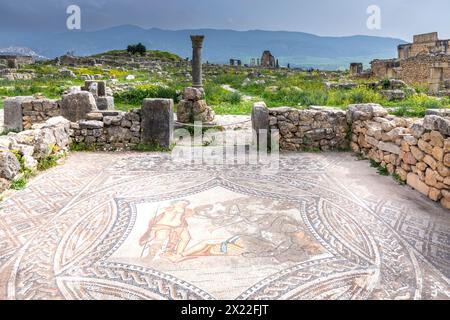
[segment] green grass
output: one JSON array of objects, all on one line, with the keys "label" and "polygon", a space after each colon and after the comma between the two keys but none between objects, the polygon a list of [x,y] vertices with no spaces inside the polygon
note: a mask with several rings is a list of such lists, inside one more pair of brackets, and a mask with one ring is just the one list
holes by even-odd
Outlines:
[{"label": "green grass", "polygon": [[10,189],[15,190],[21,190],[25,188],[28,182],[28,179],[24,176],[21,177],[12,181],[10,187]]},{"label": "green grass", "polygon": [[147,144],[139,143],[141,144],[137,144],[132,150],[134,151],[143,152],[169,152],[173,150],[174,145],[171,146],[167,148],[161,146],[157,144]]},{"label": "green grass", "polygon": [[75,152],[96,151],[95,145],[89,144],[87,144],[83,142],[75,142],[77,143],[72,143],[70,146],[70,151]]},{"label": "green grass", "polygon": [[44,171],[56,166],[57,166],[58,162],[64,155],[50,155],[40,160],[38,163],[37,169],[40,171]]}]

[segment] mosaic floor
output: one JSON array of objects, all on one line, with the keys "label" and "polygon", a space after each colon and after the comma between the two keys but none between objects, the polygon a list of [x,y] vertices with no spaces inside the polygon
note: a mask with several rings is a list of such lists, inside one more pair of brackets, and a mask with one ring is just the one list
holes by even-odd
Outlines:
[{"label": "mosaic floor", "polygon": [[1,203],[0,220],[0,299],[450,299],[450,213],[407,187],[398,185],[390,178],[379,176],[366,161],[358,161],[349,153],[307,154],[283,154],[278,174],[260,171],[257,167],[236,166],[225,168],[210,166],[189,167],[168,161],[168,154],[112,153],[78,153],[70,156],[64,165],[54,168],[39,176],[25,190],[11,194]]}]

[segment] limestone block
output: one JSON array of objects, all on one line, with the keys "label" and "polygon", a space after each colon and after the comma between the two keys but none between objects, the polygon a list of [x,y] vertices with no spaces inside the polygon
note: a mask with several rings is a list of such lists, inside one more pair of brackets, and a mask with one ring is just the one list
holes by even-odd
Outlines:
[{"label": "limestone block", "polygon": [[27,100],[32,99],[32,97],[16,97],[14,98],[9,98],[4,101],[4,125],[5,129],[9,130],[22,131],[23,129],[23,118],[22,103]]},{"label": "limestone block", "polygon": [[98,96],[100,97],[96,98],[97,109],[100,110],[114,110],[115,105],[114,102],[114,98],[109,96]]},{"label": "limestone block", "polygon": [[174,123],[173,115],[173,100],[169,99],[145,99],[141,111],[141,137],[142,143],[149,144],[157,144],[163,147],[169,147],[173,141],[173,121]]},{"label": "limestone block", "polygon": [[[259,147],[263,143],[267,143],[268,147],[270,142],[269,121],[269,110],[264,102],[258,102],[253,105],[252,114],[251,114],[253,134],[256,135],[256,141],[252,141]],[[266,133],[266,141],[262,142],[261,138],[264,133],[264,129]],[[287,128],[288,133],[290,129]]]},{"label": "limestone block", "polygon": [[436,161],[432,156],[428,155],[427,155],[423,158],[423,162],[425,163],[434,170],[435,170],[437,166],[437,162]]},{"label": "limestone block", "polygon": [[84,119],[88,113],[98,110],[96,104],[95,99],[91,92],[81,91],[83,92],[71,93],[62,96],[61,105],[61,115],[65,118],[72,122],[75,122]]},{"label": "limestone block", "polygon": [[407,178],[407,184],[416,190],[425,195],[428,196],[430,187],[420,180],[419,176],[413,173],[408,173]]},{"label": "limestone block", "polygon": [[203,88],[187,87],[184,89],[183,98],[185,100],[189,100],[194,101],[203,100],[205,96],[205,93]]},{"label": "limestone block", "polygon": [[401,150],[399,146],[393,143],[390,143],[381,141],[378,146],[379,149],[385,151],[399,155]]}]

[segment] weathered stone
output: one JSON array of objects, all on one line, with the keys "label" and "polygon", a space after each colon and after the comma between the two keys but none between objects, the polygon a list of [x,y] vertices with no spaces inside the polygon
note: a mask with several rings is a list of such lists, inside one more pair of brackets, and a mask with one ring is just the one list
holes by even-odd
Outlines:
[{"label": "weathered stone", "polygon": [[413,173],[408,173],[407,178],[407,184],[416,190],[425,195],[428,196],[430,187],[420,180],[419,176]]},{"label": "weathered stone", "polygon": [[391,143],[389,143],[381,141],[378,145],[378,148],[381,150],[393,153],[399,155],[401,150],[400,151],[400,147],[398,145]]},{"label": "weathered stone", "polygon": [[441,190],[437,189],[432,187],[433,188],[430,188],[428,197],[432,200],[437,202],[438,201],[442,198],[442,195]]},{"label": "weathered stone", "polygon": [[410,148],[411,152],[415,158],[419,161],[423,161],[421,160],[423,159],[425,155],[424,152],[423,152],[418,148],[414,146],[411,146]]},{"label": "weathered stone", "polygon": [[429,155],[425,155],[424,159],[423,157],[423,162],[427,164],[429,166],[434,170],[435,170],[437,166],[437,162],[436,161],[433,157]]},{"label": "weathered stone", "polygon": [[90,92],[82,91],[84,92],[72,93],[63,96],[61,103],[61,115],[65,118],[73,122],[85,119],[87,113],[93,112],[98,110],[96,104],[94,97]]},{"label": "weathered stone", "polygon": [[419,139],[418,141],[418,145],[419,149],[428,154],[432,154],[433,148],[431,145],[424,140],[423,139]]},{"label": "weathered stone", "polygon": [[1,151],[0,154],[0,178],[3,178],[9,180],[13,180],[17,175],[20,171],[21,167],[19,162],[16,156],[12,153],[8,151]]},{"label": "weathered stone", "polygon": [[444,156],[444,153],[442,148],[438,147],[434,147],[432,151],[432,156],[438,161],[442,161]]},{"label": "weathered stone", "polygon": [[441,162],[438,162],[436,168],[436,169],[438,172],[442,177],[446,177],[450,175],[450,168],[446,166]]},{"label": "weathered stone", "polygon": [[408,152],[405,152],[403,155],[402,159],[406,164],[415,165],[417,162],[416,158],[414,157],[412,153]]},{"label": "weathered stone", "polygon": [[86,115],[86,120],[91,120],[102,121],[103,119],[103,114],[99,112],[91,112]]},{"label": "weathered stone", "polygon": [[194,101],[203,100],[205,97],[205,93],[203,88],[187,87],[184,89],[183,98],[185,100],[189,100]]},{"label": "weathered stone", "polygon": [[145,99],[141,111],[141,135],[142,143],[147,144],[157,144],[163,147],[168,147],[172,144],[173,140],[173,100],[169,99]]},{"label": "weathered stone", "polygon": [[4,125],[5,129],[9,130],[22,131],[23,129],[23,118],[22,103],[28,100],[32,99],[32,97],[17,97],[5,99],[4,104]]},{"label": "weathered stone", "polygon": [[193,102],[188,100],[182,100],[178,103],[177,108],[177,121],[181,123],[193,123],[194,119],[193,118]]},{"label": "weathered stone", "polygon": [[100,97],[96,98],[97,109],[100,110],[114,110],[115,106],[114,102],[114,98],[109,96],[102,96],[104,97]]},{"label": "weathered stone", "polygon": [[435,147],[439,147],[442,148],[444,144],[444,138],[440,132],[436,131],[431,131],[430,134],[430,144]]},{"label": "weathered stone", "polygon": [[[270,142],[269,119],[269,110],[264,102],[257,102],[253,106],[251,117],[252,122],[253,136],[254,140],[253,143],[256,144],[257,148],[261,147],[265,147],[269,146]],[[262,140],[260,139],[264,139],[264,143]],[[266,146],[263,145],[266,144]]]},{"label": "weathered stone", "polygon": [[445,154],[443,161],[444,165],[448,167],[450,167],[450,153],[446,153],[448,154]]},{"label": "weathered stone", "polygon": [[81,129],[100,129],[104,127],[104,123],[102,121],[90,120],[82,120],[78,122]]}]

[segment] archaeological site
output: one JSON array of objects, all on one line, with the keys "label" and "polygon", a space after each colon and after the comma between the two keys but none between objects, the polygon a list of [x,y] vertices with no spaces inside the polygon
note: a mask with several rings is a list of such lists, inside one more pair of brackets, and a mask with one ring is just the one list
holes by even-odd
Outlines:
[{"label": "archaeological site", "polygon": [[[198,2],[186,5],[179,0],[169,18],[164,5],[138,7],[153,19],[137,27],[138,15],[112,3],[109,12],[100,13],[87,6],[72,5],[61,13],[68,22],[59,33],[39,31],[30,18],[19,28],[15,40],[0,31],[0,300],[150,300],[171,319],[182,319],[187,315],[220,319],[228,311],[219,301],[232,301],[229,306],[245,305],[249,317],[272,320],[279,313],[272,300],[450,300],[450,40],[442,40],[436,32],[415,34],[407,27],[391,26],[386,19],[375,34],[378,14],[394,9],[387,4],[379,10],[371,6],[367,29],[356,29],[366,24],[367,12],[345,12],[335,4],[332,10],[311,2],[311,17],[327,9],[345,16],[348,23],[358,20],[353,37],[338,24],[322,28],[295,19],[296,31],[261,31],[292,29],[287,11],[301,8],[285,0],[278,16],[255,4],[251,10],[262,22],[254,23],[238,14],[211,22],[211,7],[218,7],[218,17],[224,17],[221,1],[208,7]],[[431,19],[413,30],[439,30],[440,36],[450,38],[450,33]],[[321,36],[305,33],[300,29],[323,31],[337,36]],[[27,13],[18,4],[5,0],[22,13],[14,19],[25,19]],[[403,18],[422,11],[412,4]],[[193,21],[192,14],[204,14],[202,24]],[[189,304],[193,300],[212,300],[209,305]],[[48,29],[60,22],[48,15]],[[42,5],[51,12],[58,9],[44,1]],[[285,308],[301,309],[298,302]],[[117,26],[118,17],[129,24]],[[450,5],[441,5],[442,12],[448,12]],[[235,23],[237,31],[228,28]]]}]

